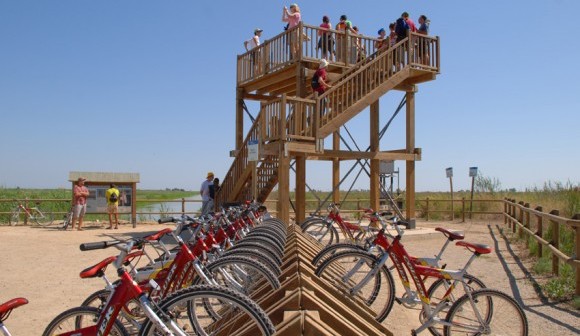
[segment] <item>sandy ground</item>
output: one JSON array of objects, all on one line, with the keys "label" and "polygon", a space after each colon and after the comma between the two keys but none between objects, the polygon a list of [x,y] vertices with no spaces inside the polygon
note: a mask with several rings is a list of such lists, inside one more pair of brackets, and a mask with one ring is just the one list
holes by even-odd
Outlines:
[{"label": "sandy ground", "polygon": [[[65,232],[54,229],[0,226],[0,302],[16,297],[27,297],[30,303],[14,311],[6,323],[13,336],[40,335],[48,323],[60,312],[79,304],[91,293],[104,287],[101,279],[79,279],[79,272],[105,258],[116,253],[115,249],[81,252],[78,247],[80,243],[109,240],[111,236],[133,235],[140,236],[159,230],[159,226],[149,225],[138,225],[135,229],[128,225],[122,225],[119,230],[106,230],[100,226],[88,226],[85,231],[71,231]],[[482,222],[461,224],[455,223],[421,223],[417,226],[427,228],[438,225],[464,231],[469,241],[487,243],[494,248],[492,254],[479,258],[471,269],[471,273],[481,278],[488,286],[507,292],[523,304],[529,321],[531,335],[580,335],[580,312],[571,310],[567,305],[550,303],[535,292],[533,285],[542,279],[534,279],[530,274],[530,265],[526,258],[517,258],[525,253],[516,246],[511,245],[495,224]],[[411,329],[419,326],[418,311],[395,304],[393,310],[384,323],[396,335],[409,335]],[[426,229],[420,234],[407,234],[405,246],[414,254],[428,256],[436,253],[444,241],[441,235]],[[445,257],[449,268],[460,265],[469,257],[469,253],[457,247],[451,247]],[[108,271],[111,280],[116,278],[111,267]],[[400,281],[395,274],[395,282]]]}]

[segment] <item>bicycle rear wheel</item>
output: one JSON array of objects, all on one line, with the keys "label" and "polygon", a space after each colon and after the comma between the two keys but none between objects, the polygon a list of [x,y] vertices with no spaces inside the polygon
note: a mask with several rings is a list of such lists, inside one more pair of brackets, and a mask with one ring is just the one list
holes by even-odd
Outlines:
[{"label": "bicycle rear wheel", "polygon": [[72,211],[69,211],[64,217],[63,223],[61,228],[63,229],[61,230],[67,230],[68,226],[71,225],[72,221],[73,214]]},{"label": "bicycle rear wheel", "polygon": [[[453,282],[452,280],[438,279],[428,288],[428,296],[432,306],[438,305],[443,299]],[[457,284],[447,299],[446,307],[442,310],[438,312],[438,315],[442,320],[446,315],[450,306],[465,294],[464,288],[461,284]],[[481,280],[474,276],[469,274],[464,274],[464,281],[468,286],[471,291],[486,288],[485,284]],[[433,336],[438,336],[443,334],[443,326],[439,324],[436,324],[428,329]],[[421,316],[422,322],[425,317],[422,311]]]},{"label": "bicycle rear wheel", "polygon": [[51,225],[53,222],[53,213],[49,211],[43,212],[41,210],[37,209],[32,209],[31,211],[31,215],[30,219],[37,225],[44,227],[45,226]]},{"label": "bicycle rear wheel", "polygon": [[[52,320],[42,334],[44,336],[49,336],[58,335],[95,325],[99,318],[100,314],[99,308],[91,307],[77,307],[65,311]],[[114,324],[109,334],[111,336],[130,336],[119,320],[115,320]]]},{"label": "bicycle rear wheel", "polygon": [[[197,285],[177,291],[159,302],[158,306],[161,311],[171,317],[174,322],[184,330],[190,330],[196,334],[204,336],[211,335],[235,335],[239,336],[252,335],[264,335],[268,336],[274,334],[275,328],[265,312],[255,303],[245,295],[223,287],[208,285]],[[155,327],[148,319],[143,326],[139,334],[141,336],[149,336],[158,335]],[[209,301],[214,311],[219,311],[221,318],[216,320],[206,312],[206,306]]]},{"label": "bicycle rear wheel", "polygon": [[454,335],[503,335],[524,336],[528,335],[528,326],[527,319],[523,310],[520,306],[513,298],[502,292],[491,289],[476,290],[471,293],[472,301],[467,293],[457,300],[451,307],[446,317],[446,322],[451,324],[444,327],[444,332],[445,336]]}]

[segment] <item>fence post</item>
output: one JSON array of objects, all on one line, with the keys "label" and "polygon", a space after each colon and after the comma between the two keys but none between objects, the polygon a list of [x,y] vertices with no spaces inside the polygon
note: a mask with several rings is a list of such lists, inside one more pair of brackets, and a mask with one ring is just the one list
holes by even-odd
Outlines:
[{"label": "fence post", "polygon": [[426,200],[426,220],[429,221],[429,197],[427,197]]},{"label": "fence post", "polygon": [[507,198],[504,198],[504,225],[508,224],[507,212],[508,208]]},{"label": "fence post", "polygon": [[524,218],[524,211],[523,209],[524,203],[525,202],[521,201],[517,204],[520,205],[519,210],[518,219],[517,219],[520,225],[518,225],[518,237],[520,240],[523,236],[523,229],[522,229]]},{"label": "fence post", "polygon": [[465,222],[465,197],[462,197],[462,222]]},{"label": "fence post", "polygon": [[[536,235],[540,237],[541,238],[543,238],[543,218],[540,214],[536,214],[537,228]],[[543,255],[543,244],[538,243],[538,258],[541,258]],[[534,210],[541,212],[544,210],[541,206],[537,206]]]},{"label": "fence post", "polygon": [[[360,203],[360,199],[357,199],[357,210],[360,210],[361,208]],[[376,209],[377,211],[379,210],[377,209]]]},{"label": "fence post", "polygon": [[[530,229],[530,216],[529,211],[530,205],[529,203],[525,203],[524,206],[527,209],[522,209],[524,212],[524,222],[521,224],[523,224],[525,228]],[[526,236],[526,240],[525,244],[527,249],[529,249],[529,238],[526,233],[525,238]],[[525,230],[522,230],[522,234],[523,236],[523,231]]]},{"label": "fence post", "polygon": [[517,227],[516,223],[517,219],[516,214],[517,209],[516,205],[516,201],[514,198],[512,201],[512,216],[511,214],[512,220],[512,233],[516,234],[516,227]]},{"label": "fence post", "polygon": [[[580,260],[580,226],[576,226],[575,229],[575,260]],[[580,296],[580,266],[576,266],[575,273],[575,281],[576,279],[575,288],[575,295]],[[571,218],[574,220],[580,220],[580,214],[576,214]]]},{"label": "fence post", "polygon": [[181,206],[182,210],[182,215],[186,214],[185,213],[185,198],[182,198],[182,208]]},{"label": "fence post", "polygon": [[[555,247],[555,248],[559,250],[560,246],[560,239],[559,224],[557,221],[550,219],[550,225],[552,233],[552,238],[551,245]],[[559,275],[559,259],[556,255],[552,254],[552,273],[555,275]],[[559,210],[553,210],[549,213],[556,216],[559,216]]]}]

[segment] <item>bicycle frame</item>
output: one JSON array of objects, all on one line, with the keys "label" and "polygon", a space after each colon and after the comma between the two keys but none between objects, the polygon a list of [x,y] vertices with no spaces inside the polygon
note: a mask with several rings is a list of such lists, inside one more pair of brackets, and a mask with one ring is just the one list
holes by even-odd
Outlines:
[{"label": "bicycle frame", "polygon": [[[410,256],[401,242],[402,236],[402,231],[395,225],[398,234],[390,243],[383,229],[379,231],[373,243],[383,249],[384,253],[380,256],[378,261],[372,269],[358,284],[351,288],[350,294],[355,295],[360,291],[363,286],[373,279],[390,257],[398,273],[408,298],[410,302],[405,303],[415,302],[417,294],[422,305],[422,309],[427,319],[416,332],[418,333],[435,324],[451,325],[441,319],[436,315],[448,305],[448,299],[451,295],[454,288],[460,283],[471,300],[471,292],[468,286],[463,279],[467,270],[471,264],[480,254],[488,253],[492,250],[487,247],[477,245],[464,242],[458,242],[457,245],[466,247],[474,252],[461,270],[447,270],[433,266],[421,265],[421,259]],[[425,285],[425,279],[434,278],[451,280],[452,282],[442,299],[435,307],[431,303]],[[359,261],[341,280],[345,282],[362,266],[363,261]],[[479,324],[485,325],[483,318],[478,313]],[[413,291],[410,286],[412,280],[417,291]],[[447,246],[447,242],[443,249]]]},{"label": "bicycle frame", "polygon": [[[120,281],[113,289],[111,294],[101,312],[97,323],[93,325],[73,331],[61,334],[60,336],[79,336],[108,335],[114,324],[119,314],[126,304],[132,300],[136,300],[144,313],[165,335],[186,335],[171,319],[159,317],[152,309],[152,304],[143,290],[134,280],[128,272],[124,269],[123,264],[129,252],[133,247],[133,242],[129,242],[121,247],[115,246],[121,250],[121,252],[114,262]],[[103,263],[106,267],[107,259],[101,263],[82,272],[80,277],[87,277],[103,267]],[[93,249],[89,248],[81,246],[81,250]],[[108,246],[104,244],[103,248]],[[167,324],[163,321],[167,321]]]}]

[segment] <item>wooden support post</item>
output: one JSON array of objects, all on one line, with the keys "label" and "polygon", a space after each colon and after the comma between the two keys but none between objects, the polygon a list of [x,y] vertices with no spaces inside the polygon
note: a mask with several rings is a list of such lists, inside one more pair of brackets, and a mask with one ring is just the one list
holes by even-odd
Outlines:
[{"label": "wooden support post", "polygon": [[465,222],[465,197],[462,197],[462,222]]},{"label": "wooden support post", "polygon": [[[580,226],[577,226],[573,229],[575,229],[575,258],[576,260],[580,260]],[[580,266],[576,266],[575,273],[575,294],[576,296],[580,296]],[[571,218],[574,220],[580,220],[580,214],[576,214]]]},{"label": "wooden support post", "polygon": [[[540,214],[536,215],[536,220],[537,226],[536,235],[540,237],[541,238],[543,238],[543,218]],[[543,244],[537,242],[538,246],[538,258],[541,258],[543,255]],[[544,210],[541,206],[537,206],[534,210],[541,212]]]},{"label": "wooden support post", "polygon": [[[340,203],[340,187],[336,188],[340,182],[340,160],[336,157],[332,162],[332,183],[333,193],[332,197],[333,203]],[[340,131],[333,132],[333,150],[340,150]]]},{"label": "wooden support post", "polygon": [[504,207],[504,225],[508,224],[508,217],[507,219],[508,207],[507,198],[504,198],[504,203],[503,201]]},{"label": "wooden support post", "polygon": [[136,194],[137,192],[136,183],[132,183],[132,188],[131,207],[131,217],[132,227],[135,228],[136,228],[137,219],[136,210],[137,212],[136,199]]},{"label": "wooden support post", "polygon": [[[380,169],[380,160],[376,159],[371,159],[370,166],[370,209],[379,210],[380,204],[380,183],[379,179]],[[379,100],[377,100],[370,105],[370,152],[375,153],[379,151]]]},{"label": "wooden support post", "polygon": [[296,223],[302,223],[306,217],[306,204],[305,200],[306,194],[306,160],[305,156],[301,155],[296,157],[296,166],[295,164],[296,172],[296,181],[295,183],[296,187],[295,196],[296,200],[295,204],[296,210]]},{"label": "wooden support post", "polygon": [[[560,237],[559,222],[552,220],[550,220],[550,225],[552,233],[552,238],[551,245],[559,250],[560,246]],[[552,253],[552,273],[555,275],[559,275],[559,259],[556,255]],[[556,216],[559,216],[559,210],[553,210],[549,213]]]},{"label": "wooden support post", "polygon": [[428,222],[430,218],[429,217],[429,197],[427,197],[426,200],[426,219]]},{"label": "wooden support post", "polygon": [[[524,206],[524,202],[522,201],[521,201],[517,203],[520,205],[519,210],[518,222],[523,225],[524,219],[524,211],[522,207]],[[518,235],[519,239],[522,239],[523,235],[523,230],[519,224],[518,227]]]},{"label": "wooden support post", "polygon": [[289,222],[289,207],[290,203],[289,192],[290,194],[289,186],[290,164],[290,159],[286,150],[286,144],[285,123],[287,114],[286,107],[286,96],[285,93],[282,97],[282,103],[280,111],[280,123],[279,127],[280,131],[279,149],[278,156],[279,154],[278,171],[278,193],[277,214],[277,218],[288,224]]},{"label": "wooden support post", "polygon": [[[524,212],[524,222],[521,224],[523,224],[525,228],[530,229],[530,215],[529,211],[530,205],[529,203],[525,203],[524,206],[526,208]],[[530,238],[529,238],[526,233],[525,238],[526,236],[526,240],[525,244],[527,249],[529,249],[529,244]]]},{"label": "wooden support post", "polygon": [[516,222],[517,220],[516,213],[517,209],[516,205],[516,201],[514,198],[512,201],[512,233],[516,233],[517,226]]},{"label": "wooden support post", "polygon": [[238,88],[236,91],[236,118],[235,141],[235,148],[237,152],[242,147],[244,139],[244,120],[243,99],[244,89]]},{"label": "wooden support post", "polygon": [[[415,160],[408,160],[406,163],[406,218],[409,224],[409,228],[415,228]],[[415,91],[406,92],[406,149],[407,153],[413,153],[415,148]]]}]

